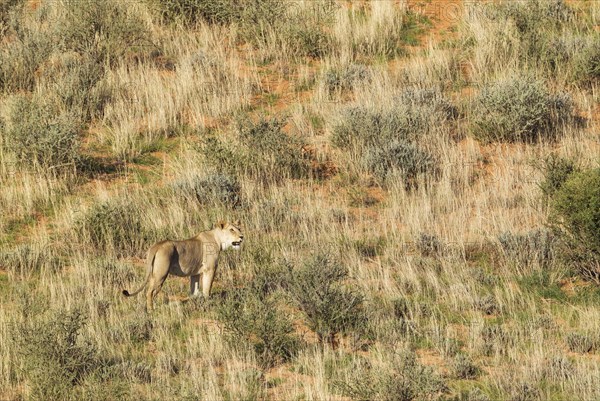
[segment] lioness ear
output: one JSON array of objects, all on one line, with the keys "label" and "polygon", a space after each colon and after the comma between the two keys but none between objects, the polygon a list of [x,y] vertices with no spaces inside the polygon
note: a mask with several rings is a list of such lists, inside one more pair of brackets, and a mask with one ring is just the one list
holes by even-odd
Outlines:
[{"label": "lioness ear", "polygon": [[239,219],[235,221],[234,224],[237,228],[238,227],[241,225],[241,221]]},{"label": "lioness ear", "polygon": [[222,221],[219,221],[217,225],[220,229],[224,229],[227,223],[225,221],[221,220]]}]

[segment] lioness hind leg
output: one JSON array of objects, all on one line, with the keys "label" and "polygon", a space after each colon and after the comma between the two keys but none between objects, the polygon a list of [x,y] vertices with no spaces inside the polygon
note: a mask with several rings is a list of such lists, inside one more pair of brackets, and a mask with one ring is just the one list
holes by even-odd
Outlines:
[{"label": "lioness hind leg", "polygon": [[158,294],[160,292],[166,278],[166,275],[164,278],[156,280],[152,278],[149,284],[148,289],[146,293],[146,308],[148,312],[153,311],[153,300]]},{"label": "lioness hind leg", "polygon": [[200,275],[198,274],[199,275],[194,275],[190,276],[190,295],[191,297],[195,297],[199,295],[200,293],[199,284],[200,286]]}]

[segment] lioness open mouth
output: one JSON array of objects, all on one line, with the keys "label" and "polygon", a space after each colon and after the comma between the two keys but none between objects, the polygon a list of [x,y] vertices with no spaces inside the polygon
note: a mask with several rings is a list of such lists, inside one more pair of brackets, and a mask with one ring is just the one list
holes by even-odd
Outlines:
[{"label": "lioness open mouth", "polygon": [[236,242],[232,242],[232,244],[233,246],[237,246],[241,245],[242,241],[238,241]]}]

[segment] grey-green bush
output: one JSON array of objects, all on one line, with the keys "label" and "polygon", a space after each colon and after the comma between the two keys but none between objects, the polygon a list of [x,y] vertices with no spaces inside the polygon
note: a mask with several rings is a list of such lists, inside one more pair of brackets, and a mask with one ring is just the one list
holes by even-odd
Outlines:
[{"label": "grey-green bush", "polygon": [[80,157],[80,134],[81,124],[77,117],[67,113],[61,112],[55,107],[47,104],[42,100],[36,97],[30,98],[24,95],[18,95],[13,98],[10,104],[8,116],[2,123],[3,148],[14,154],[21,165],[25,167],[40,166],[44,168],[74,168]]},{"label": "grey-green bush", "polygon": [[438,399],[449,390],[444,381],[431,367],[427,367],[419,363],[414,352],[408,350],[391,351],[391,365],[384,369],[372,366],[368,362],[357,359],[352,368],[346,380],[334,381],[334,385],[340,389],[342,394],[356,400],[406,401]]},{"label": "grey-green bush", "polygon": [[445,99],[441,92],[435,89],[407,89],[400,93],[395,99],[394,105],[389,108],[383,109],[368,108],[363,106],[353,106],[343,109],[337,123],[333,127],[332,143],[343,149],[351,149],[355,147],[360,149],[369,148],[374,146],[381,147],[394,141],[412,141],[417,140],[424,135],[432,133],[434,129],[451,119],[456,115],[455,109],[449,101]]},{"label": "grey-green bush", "polygon": [[218,174],[210,174],[204,177],[196,176],[188,180],[178,181],[172,184],[172,189],[175,193],[188,199],[196,201],[204,205],[221,205],[229,207],[235,207],[239,205],[240,201],[240,185],[238,181],[235,177],[229,175],[216,173]]},{"label": "grey-green bush", "polygon": [[573,105],[570,96],[566,94],[551,94],[543,82],[527,76],[518,76],[501,79],[483,87],[474,102],[471,119],[471,129],[474,135],[479,139],[486,142],[536,142],[542,140],[555,140],[561,132],[561,128],[567,123],[572,116]]},{"label": "grey-green bush", "polygon": [[18,347],[24,374],[31,391],[30,398],[34,400],[73,400],[78,399],[76,391],[86,378],[103,367],[106,362],[101,359],[93,342],[85,336],[83,329],[88,319],[78,308],[70,311],[60,311],[48,317],[41,317],[21,323],[13,334],[13,340]]},{"label": "grey-green bush", "polygon": [[311,161],[313,161],[311,154],[303,151],[304,141],[294,136],[286,134],[283,130],[286,121],[276,118],[261,118],[256,122],[246,119],[238,120],[237,127],[238,143],[234,146],[214,136],[206,137],[202,148],[203,153],[210,165],[217,166],[233,176],[247,175],[264,184],[270,184],[277,183],[286,178],[306,178],[310,176],[312,171]]},{"label": "grey-green bush", "polygon": [[479,368],[474,364],[472,360],[467,354],[459,353],[452,359],[451,364],[452,375],[458,379],[475,379],[479,374]]},{"label": "grey-green bush", "polygon": [[592,335],[588,333],[581,333],[576,332],[570,333],[566,336],[566,342],[569,349],[571,352],[586,353],[592,351],[596,345],[596,339],[592,337]]},{"label": "grey-green bush", "polygon": [[543,163],[544,181],[540,184],[540,188],[546,196],[551,197],[557,192],[572,173],[579,171],[573,160],[553,155],[546,158]]},{"label": "grey-green bush", "polygon": [[420,149],[412,143],[400,141],[395,141],[380,147],[374,147],[367,150],[364,155],[364,162],[368,171],[372,173],[384,183],[387,179],[395,174],[399,174],[402,180],[407,188],[413,187],[416,183],[417,178],[421,175],[434,172],[436,168],[436,163],[431,155],[425,151]]},{"label": "grey-green bush", "polygon": [[112,64],[123,60],[125,56],[137,54],[149,54],[154,47],[148,39],[149,33],[142,19],[132,13],[128,12],[126,4],[115,0],[93,1],[68,0],[64,2],[65,12],[64,19],[59,23],[55,25],[57,40],[63,49],[77,52],[79,55],[88,57],[95,62],[101,65],[105,63]]},{"label": "grey-green bush", "polygon": [[78,216],[74,224],[74,233],[79,243],[88,244],[101,253],[112,252],[117,256],[131,256],[135,255],[142,256],[145,251],[145,246],[148,239],[148,232],[141,223],[142,216],[139,210],[131,203],[121,200],[96,203],[90,209]]},{"label": "grey-green bush", "polygon": [[341,92],[353,89],[354,86],[358,83],[369,80],[371,73],[367,66],[360,64],[350,64],[340,67],[329,68],[325,71],[322,78],[323,84],[329,93],[336,92]]},{"label": "grey-green bush", "polygon": [[364,298],[359,290],[343,284],[348,275],[348,269],[324,254],[319,254],[309,260],[301,267],[293,269],[288,288],[289,294],[299,308],[305,315],[309,328],[315,332],[322,343],[334,343],[336,335],[356,328],[366,321],[363,302]]},{"label": "grey-green bush", "polygon": [[273,298],[263,296],[250,287],[241,289],[235,289],[228,293],[226,299],[219,305],[217,310],[219,318],[224,322],[226,330],[232,335],[235,341],[241,340],[250,344],[256,353],[259,362],[263,368],[269,368],[286,361],[296,354],[300,344],[299,340],[294,334],[294,327],[289,319],[282,313]]}]

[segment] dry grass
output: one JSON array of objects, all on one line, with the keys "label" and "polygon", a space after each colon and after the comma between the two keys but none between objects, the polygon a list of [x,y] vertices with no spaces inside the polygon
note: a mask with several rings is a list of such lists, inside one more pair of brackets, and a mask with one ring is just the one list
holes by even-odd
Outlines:
[{"label": "dry grass", "polygon": [[[582,280],[552,252],[540,254],[549,211],[539,184],[545,179],[540,161],[553,154],[568,158],[581,168],[598,167],[598,78],[580,75],[574,56],[553,64],[535,54],[523,58],[523,48],[533,52],[529,38],[510,15],[469,4],[451,36],[441,34],[429,43],[414,43],[425,24],[402,2],[291,1],[282,23],[263,25],[260,40],[248,40],[247,21],[217,24],[201,20],[187,24],[163,21],[150,2],[140,2],[126,12],[138,19],[150,45],[119,48],[119,59],[107,56],[93,85],[74,86],[67,64],[89,59],[86,51],[69,47],[50,31],[46,15],[65,19],[62,2],[26,2],[22,24],[30,41],[20,39],[14,28],[7,28],[0,55],[0,70],[19,61],[7,48],[17,44],[26,55],[40,35],[47,35],[49,51],[32,70],[19,70],[19,81],[2,85],[0,139],[0,345],[0,399],[41,399],[51,393],[57,399],[345,400],[349,399],[452,400],[595,400],[600,398],[600,291],[595,284]],[[224,253],[210,301],[187,300],[188,281],[169,277],[153,314],[145,315],[141,299],[125,299],[119,293],[142,280],[144,250],[157,239],[190,237],[221,219],[241,219],[247,242],[241,253]],[[573,100],[576,120],[557,127],[556,140],[533,143],[479,142],[470,131],[479,91],[494,81],[519,74],[532,74],[554,92],[567,91]],[[77,137],[81,161],[64,168],[19,161],[6,133],[7,105],[15,95],[45,100],[59,113],[73,112],[83,127]],[[305,284],[289,277],[321,253],[349,270],[339,288],[361,295],[366,318],[361,327],[347,326],[327,341],[319,341],[314,322],[290,291]],[[383,146],[381,132],[393,139],[408,139],[435,159],[435,171],[413,177],[409,186],[401,173],[388,175],[383,182],[363,163],[366,150]],[[282,313],[255,320],[269,322],[246,335],[234,335],[222,317],[236,290],[251,301],[273,306]],[[543,39],[580,37],[590,41],[599,15],[597,2],[576,5],[576,21],[542,31]],[[352,107],[382,118],[371,123],[373,139],[347,147],[336,145],[336,131]],[[77,333],[61,359],[52,356],[51,348],[32,359],[20,338],[41,339],[27,327],[46,327],[52,339]],[[260,349],[279,334],[267,328],[291,321],[298,349],[265,364]],[[251,140],[240,135],[239,121],[253,124],[264,118],[282,120],[281,143],[259,131]],[[452,107],[446,115],[428,103],[405,100],[419,93],[437,93]],[[308,173],[297,175],[277,169],[287,159],[308,164]],[[54,318],[80,311],[80,328],[56,326]],[[98,103],[69,101],[66,88],[78,88],[84,99],[107,93]],[[317,53],[307,31],[318,29],[328,41]],[[61,377],[60,385],[34,366],[37,357]],[[300,16],[307,17],[302,29],[284,29]],[[532,239],[533,245],[516,246],[506,239]],[[224,172],[212,161],[225,160],[227,177],[214,178]],[[218,139],[223,147],[206,148],[208,138]],[[215,185],[204,197],[193,191]],[[277,173],[278,179],[266,180],[263,171]],[[268,156],[252,154],[260,147]]]}]

